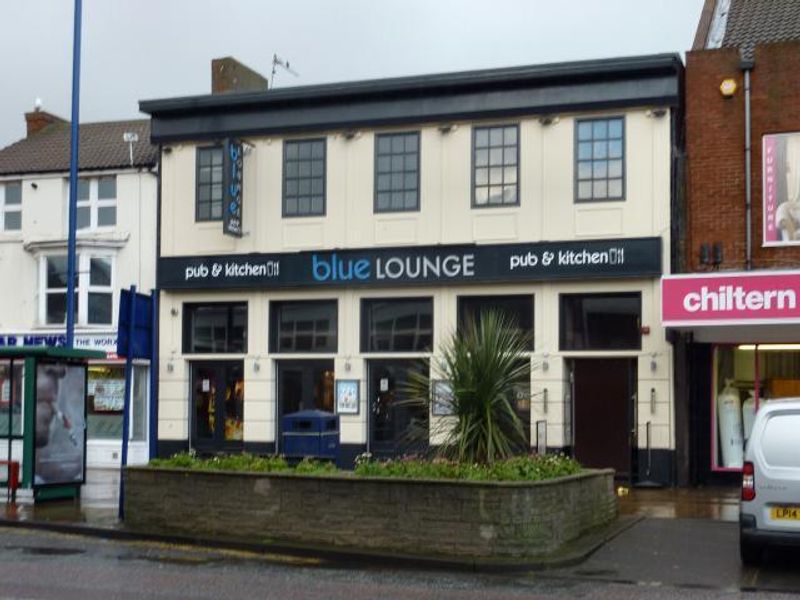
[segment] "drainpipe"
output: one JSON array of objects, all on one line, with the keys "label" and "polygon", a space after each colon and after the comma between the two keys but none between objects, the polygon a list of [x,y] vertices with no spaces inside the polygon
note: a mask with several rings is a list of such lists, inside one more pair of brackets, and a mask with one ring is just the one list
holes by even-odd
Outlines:
[{"label": "drainpipe", "polygon": [[743,59],[741,63],[741,67],[744,72],[745,116],[745,168],[746,216],[746,259],[745,266],[746,270],[752,270],[752,204],[751,147],[751,93],[750,74],[754,64],[753,59]]}]

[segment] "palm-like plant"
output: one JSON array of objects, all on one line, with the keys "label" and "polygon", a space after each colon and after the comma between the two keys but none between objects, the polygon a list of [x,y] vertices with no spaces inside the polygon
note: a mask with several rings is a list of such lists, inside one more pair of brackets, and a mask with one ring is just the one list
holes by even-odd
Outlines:
[{"label": "palm-like plant", "polygon": [[[527,450],[527,443],[523,424],[514,409],[516,390],[529,376],[529,363],[526,356],[527,340],[513,321],[501,312],[492,310],[482,313],[480,320],[470,320],[444,343],[441,349],[441,365],[440,374],[450,388],[452,417],[441,420],[439,434],[443,442],[437,451],[440,455],[462,462],[489,464]],[[411,402],[430,404],[431,379],[428,373],[413,373],[407,392]]]}]

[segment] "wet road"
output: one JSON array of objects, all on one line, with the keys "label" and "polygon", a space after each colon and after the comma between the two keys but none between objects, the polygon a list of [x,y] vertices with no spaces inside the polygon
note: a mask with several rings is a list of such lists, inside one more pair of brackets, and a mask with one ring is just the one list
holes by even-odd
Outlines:
[{"label": "wet road", "polygon": [[713,521],[646,519],[620,535],[583,564],[567,569],[525,574],[494,575],[370,567],[313,560],[150,543],[112,541],[20,529],[0,528],[0,600],[58,599],[62,600],[125,599],[142,598],[175,599],[320,598],[355,600],[381,598],[436,599],[565,598],[707,598],[750,597],[789,598],[800,589],[800,560],[779,558],[773,565],[757,570],[740,570],[736,553],[734,525]]}]

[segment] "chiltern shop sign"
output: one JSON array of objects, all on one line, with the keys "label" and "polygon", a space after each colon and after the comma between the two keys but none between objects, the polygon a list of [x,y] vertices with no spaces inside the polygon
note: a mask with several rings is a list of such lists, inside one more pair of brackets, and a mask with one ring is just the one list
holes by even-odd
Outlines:
[{"label": "chiltern shop sign", "polygon": [[800,271],[764,271],[755,273],[723,273],[715,274],[666,276],[662,277],[662,323],[666,326],[760,324],[800,322]]},{"label": "chiltern shop sign", "polygon": [[661,241],[659,237],[625,239],[493,245],[466,245],[356,249],[288,253],[159,258],[158,284],[161,289],[210,289],[253,288],[264,289],[298,287],[373,286],[377,287],[434,284],[535,281],[555,279],[655,277],[661,275]]}]

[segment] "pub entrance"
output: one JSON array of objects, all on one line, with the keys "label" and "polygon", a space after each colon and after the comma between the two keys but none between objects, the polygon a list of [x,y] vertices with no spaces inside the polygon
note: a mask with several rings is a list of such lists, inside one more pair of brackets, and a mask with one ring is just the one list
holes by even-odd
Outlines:
[{"label": "pub entrance", "polygon": [[427,405],[408,404],[409,396],[408,392],[409,376],[412,372],[425,373],[429,367],[427,360],[417,359],[407,360],[368,360],[369,434],[369,450],[375,457],[388,457],[423,451],[428,447],[429,420]]},{"label": "pub entrance", "polygon": [[628,358],[572,359],[567,362],[570,384],[572,388],[574,437],[573,444],[575,458],[586,467],[615,469],[617,478],[629,480],[635,472],[636,432],[636,397],[637,367],[635,359]]},{"label": "pub entrance", "polygon": [[244,394],[243,361],[239,360],[230,361],[200,361],[191,363],[192,401],[192,447],[201,452],[211,453],[223,451],[239,451],[243,448]]}]

